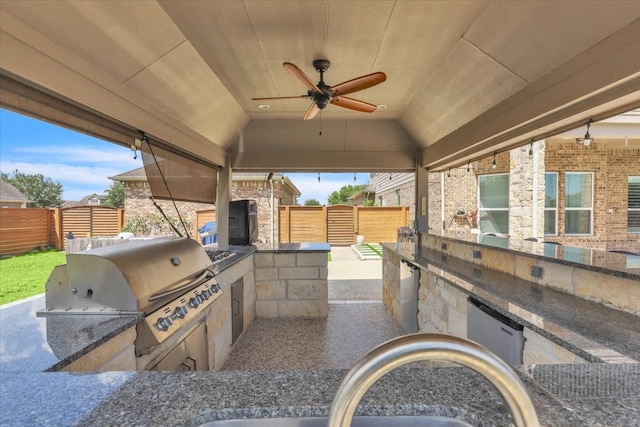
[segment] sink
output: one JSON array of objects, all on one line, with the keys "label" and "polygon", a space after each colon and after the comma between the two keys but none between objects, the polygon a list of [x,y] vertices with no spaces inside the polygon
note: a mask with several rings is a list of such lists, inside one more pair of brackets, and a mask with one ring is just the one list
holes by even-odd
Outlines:
[{"label": "sink", "polygon": [[[353,418],[352,427],[444,427],[472,427],[471,425],[463,421],[451,418],[438,416],[357,416]],[[292,418],[270,418],[238,419],[214,421],[200,425],[199,427],[327,427],[328,417],[294,417]]]}]

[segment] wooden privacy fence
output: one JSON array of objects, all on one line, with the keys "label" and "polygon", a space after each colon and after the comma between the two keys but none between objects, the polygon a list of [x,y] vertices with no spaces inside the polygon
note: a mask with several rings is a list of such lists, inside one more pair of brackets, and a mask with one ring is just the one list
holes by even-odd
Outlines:
[{"label": "wooden privacy fence", "polygon": [[367,243],[392,242],[397,241],[397,228],[409,225],[409,207],[405,206],[379,207],[338,205],[331,206],[280,206],[279,211],[279,233],[281,242],[326,242],[336,246],[344,246],[356,243],[356,235],[363,235]]},{"label": "wooden privacy fence", "polygon": [[55,233],[53,233],[55,222],[54,213],[52,210],[43,208],[2,208],[0,211],[0,254],[17,254],[30,251],[37,247],[55,246]]},{"label": "wooden privacy fence", "polygon": [[65,237],[71,230],[76,237],[100,236],[116,236],[122,228],[124,216],[124,209],[93,206],[83,206],[77,207],[48,209],[44,208],[0,208],[0,254],[17,254],[26,252],[38,247],[52,246],[60,250],[64,248]]}]

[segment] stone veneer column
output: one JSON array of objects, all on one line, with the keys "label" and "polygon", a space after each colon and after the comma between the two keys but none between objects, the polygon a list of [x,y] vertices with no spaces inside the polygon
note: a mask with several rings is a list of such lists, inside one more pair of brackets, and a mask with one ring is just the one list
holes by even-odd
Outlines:
[{"label": "stone veneer column", "polygon": [[324,318],[328,316],[328,293],[327,270],[328,260],[327,251],[313,252],[256,252],[255,257],[256,307],[256,318],[289,318],[293,317],[304,318]]},{"label": "stone veneer column", "polygon": [[533,144],[531,158],[529,154],[530,148],[529,144],[510,151],[509,204],[510,208],[509,223],[509,235],[513,238],[524,239],[529,237],[544,238],[544,232],[545,174],[545,145],[543,140]]}]

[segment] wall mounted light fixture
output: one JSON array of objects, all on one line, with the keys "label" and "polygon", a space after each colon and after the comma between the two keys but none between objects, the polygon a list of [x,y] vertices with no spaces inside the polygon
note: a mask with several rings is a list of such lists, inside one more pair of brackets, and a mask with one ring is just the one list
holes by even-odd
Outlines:
[{"label": "wall mounted light fixture", "polygon": [[576,142],[585,146],[588,146],[595,142],[595,138],[592,138],[589,131],[590,129],[590,125],[594,122],[590,118],[586,125],[587,129],[584,138],[576,138]]},{"label": "wall mounted light fixture", "polygon": [[494,152],[492,166],[490,167],[495,170],[497,168],[496,159],[497,152]]},{"label": "wall mounted light fixture", "polygon": [[467,167],[467,172],[471,171],[470,170],[470,162],[469,160]]},{"label": "wall mounted light fixture", "polygon": [[533,147],[534,139],[531,139],[530,144],[529,150],[528,154],[531,159],[533,156]]},{"label": "wall mounted light fixture", "polygon": [[447,175],[447,177],[451,177],[451,168],[449,168]]},{"label": "wall mounted light fixture", "polygon": [[354,173],[353,182],[356,183],[357,179],[355,171]]}]

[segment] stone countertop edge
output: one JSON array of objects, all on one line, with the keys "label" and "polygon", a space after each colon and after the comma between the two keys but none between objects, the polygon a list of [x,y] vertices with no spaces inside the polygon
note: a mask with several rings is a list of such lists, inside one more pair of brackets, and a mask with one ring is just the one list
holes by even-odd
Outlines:
[{"label": "stone countertop edge", "polygon": [[[130,379],[80,422],[77,427],[101,425],[136,426],[196,426],[215,420],[246,418],[327,416],[334,395],[347,370],[323,370],[316,371],[236,371],[180,373],[140,372]],[[510,422],[504,403],[494,387],[484,378],[470,369],[462,367],[439,368],[401,367],[385,375],[365,394],[355,415],[393,416],[398,415],[435,415],[461,419],[475,426],[509,426]],[[563,427],[588,425],[585,421],[590,416],[586,411],[581,414],[568,409],[523,373],[519,372],[520,378],[529,392],[542,425]]]},{"label": "stone countertop edge", "polygon": [[[108,321],[112,327],[108,328],[104,334],[94,336],[88,334],[94,338],[85,343],[79,343],[77,340],[78,333],[69,334],[67,329],[62,334],[55,337],[48,337],[48,340],[59,340],[60,347],[65,348],[68,344],[68,355],[61,357],[59,361],[45,370],[45,372],[57,372],[86,354],[115,337],[126,330],[136,325],[139,321],[143,319],[145,315],[141,314],[124,317],[114,318]],[[75,323],[76,327],[76,331],[85,332],[91,328],[89,324],[93,319],[79,319],[78,315],[57,315],[46,319],[54,322],[61,320]],[[64,340],[70,340],[73,342],[68,343]],[[100,323],[103,327],[106,323]]]},{"label": "stone countertop edge", "polygon": [[[481,279],[476,278],[472,273],[464,275],[465,268],[461,267],[452,273],[451,266],[445,265],[436,258],[443,253],[420,247],[420,256],[416,256],[415,247],[411,245],[398,245],[394,243],[383,243],[382,245],[412,263],[429,270],[433,267],[442,269],[452,276],[447,279],[452,285],[509,318],[541,335],[592,363],[603,363],[609,360],[635,363],[640,361],[640,319],[631,314],[530,282],[458,259],[447,254],[447,263],[464,264],[475,273],[479,271]],[[543,320],[541,326],[507,309],[512,303]],[[528,292],[513,293],[513,286],[516,282]],[[437,256],[432,260],[424,258],[430,253]],[[458,279],[464,281],[462,285],[455,283]]]},{"label": "stone countertop edge", "polygon": [[313,252],[331,252],[331,247],[329,243],[321,242],[305,242],[303,243],[278,243],[277,245],[265,244],[256,244],[257,252],[262,253],[280,253]]},{"label": "stone countertop edge", "polygon": [[[510,238],[491,236],[484,236],[485,242],[479,242],[474,239],[454,238],[450,236],[432,235],[435,237],[449,240],[453,242],[459,242],[471,244],[512,254],[531,257],[541,261],[550,261],[565,265],[615,276],[617,277],[640,281],[640,269],[636,268],[632,269],[624,270],[613,268],[604,264],[607,258],[616,257],[627,257],[624,254],[606,251],[596,251],[604,254],[604,259],[598,260],[593,264],[570,260],[537,252],[544,251],[544,246],[554,244],[551,242],[537,242],[521,240],[517,240],[519,245],[515,247]],[[555,247],[566,248],[570,248],[574,251],[591,251],[593,250],[573,246],[555,245]],[[509,247],[504,247],[498,244],[492,244],[492,242],[496,243],[507,240]],[[428,237],[429,233],[424,236]]]}]

